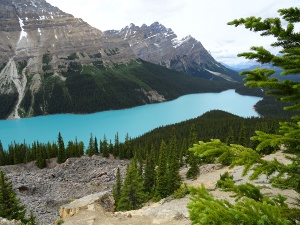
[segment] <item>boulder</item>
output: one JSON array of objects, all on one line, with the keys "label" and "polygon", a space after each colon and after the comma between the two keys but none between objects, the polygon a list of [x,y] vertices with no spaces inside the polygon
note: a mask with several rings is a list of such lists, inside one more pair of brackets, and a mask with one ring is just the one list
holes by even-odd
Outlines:
[{"label": "boulder", "polygon": [[98,193],[92,194],[79,199],[75,200],[68,204],[61,206],[60,209],[59,214],[61,219],[64,219],[72,216],[78,213],[82,210],[89,210],[93,211],[95,208],[95,204],[97,204],[101,205],[104,210],[108,212],[113,212],[115,207],[114,204],[114,199],[110,192],[100,192]]}]

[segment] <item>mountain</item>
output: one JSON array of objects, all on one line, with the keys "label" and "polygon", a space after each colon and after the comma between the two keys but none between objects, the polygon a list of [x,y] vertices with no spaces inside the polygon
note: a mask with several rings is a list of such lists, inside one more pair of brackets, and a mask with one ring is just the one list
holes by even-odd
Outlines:
[{"label": "mountain", "polygon": [[114,30],[105,31],[104,34],[110,37],[119,37],[128,42],[131,48],[137,57],[149,62],[159,65],[194,76],[214,80],[241,81],[239,75],[234,71],[227,68],[215,60],[203,46],[199,41],[192,37],[188,36],[180,40],[178,39],[176,34],[170,29],[157,22],[156,22],[148,26],[144,24],[140,27],[132,24],[118,31]]},{"label": "mountain", "polygon": [[251,67],[255,67],[261,64],[253,60],[249,60],[245,62],[241,62],[237,64],[230,65],[223,63],[222,64],[226,67],[231,69],[232,70],[237,71],[241,71]]},{"label": "mountain", "polygon": [[[26,117],[60,113],[89,113],[106,110],[127,108],[139,105],[170,100],[185,94],[203,92],[221,91],[233,87],[232,82],[222,83],[195,78],[139,59],[134,53],[127,40],[118,35],[108,35],[86,23],[82,19],[74,17],[49,4],[44,0],[0,0],[0,119]],[[186,44],[190,43],[187,39]]]},{"label": "mountain", "polygon": [[240,72],[245,71],[249,71],[258,68],[264,68],[272,70],[276,71],[275,72],[271,77],[275,77],[276,78],[280,81],[286,80],[290,80],[294,81],[299,82],[300,80],[299,76],[291,75],[286,75],[282,76],[281,74],[284,70],[281,68],[274,66],[273,65],[269,63],[265,64],[261,64],[256,62],[255,64],[249,64],[249,66],[248,67],[240,68],[236,68],[235,70],[240,73]]}]

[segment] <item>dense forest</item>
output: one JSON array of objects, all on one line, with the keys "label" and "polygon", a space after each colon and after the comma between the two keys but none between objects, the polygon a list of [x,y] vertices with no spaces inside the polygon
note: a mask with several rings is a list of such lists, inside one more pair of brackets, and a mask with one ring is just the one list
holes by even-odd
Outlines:
[{"label": "dense forest", "polygon": [[[254,147],[258,144],[254,141],[249,141],[249,138],[254,135],[255,130],[259,129],[271,133],[278,129],[278,123],[283,119],[275,118],[242,118],[223,111],[215,110],[206,113],[194,119],[175,124],[157,128],[139,137],[131,139],[127,133],[124,143],[119,141],[119,137],[117,132],[114,140],[107,140],[105,136],[99,142],[97,137],[91,134],[88,146],[84,146],[83,142],[77,140],[73,141],[69,140],[65,145],[62,135],[58,134],[57,142],[49,143],[43,143],[35,142],[31,144],[23,143],[11,143],[6,151],[3,147],[0,141],[0,166],[24,163],[35,161],[36,166],[40,168],[46,168],[49,158],[56,158],[58,163],[63,163],[67,158],[74,157],[79,157],[85,154],[90,156],[99,154],[105,157],[113,156],[120,159],[133,159],[127,169],[127,174],[123,184],[117,174],[117,182],[114,188],[114,194],[117,210],[127,210],[139,208],[142,204],[150,199],[157,201],[172,194],[181,195],[182,192],[187,194],[187,187],[182,188],[181,177],[179,174],[180,167],[187,166],[190,168],[186,175],[189,178],[195,178],[199,173],[199,166],[206,162],[213,162],[213,159],[204,161],[201,161],[187,150],[200,140],[208,141],[213,138],[217,138],[229,144],[241,144],[245,146]],[[134,197],[128,198],[130,190],[134,190]],[[275,149],[269,148],[268,151],[271,152]]]},{"label": "dense forest", "polygon": [[[147,94],[150,91],[156,91],[167,100],[171,100],[186,94],[196,93],[219,92],[229,89],[232,89],[243,86],[241,83],[233,82],[217,81],[207,80],[191,76],[150,63],[141,60],[133,61],[127,65],[115,65],[112,67],[104,67],[101,58],[91,64],[84,65],[76,61],[77,53],[69,55],[67,66],[55,74],[50,69],[51,54],[43,54],[43,67],[44,73],[41,78],[42,85],[36,93],[28,88],[25,91],[25,95],[21,103],[19,111],[22,117],[35,116],[62,113],[89,113],[107,110],[128,108],[154,102],[158,101],[150,98]],[[1,102],[3,106],[0,111],[0,119],[5,119],[9,112],[11,112],[16,102],[17,94],[13,95],[0,95]],[[29,76],[28,85],[32,82]]]},{"label": "dense forest", "polygon": [[129,159],[133,157],[137,154],[145,161],[147,157],[153,150],[156,163],[159,157],[159,150],[162,139],[168,146],[174,134],[177,140],[181,140],[178,144],[177,152],[183,156],[188,153],[187,150],[190,144],[190,133],[193,126],[195,139],[207,141],[216,138],[229,143],[243,144],[250,147],[255,147],[256,143],[248,139],[255,134],[255,130],[262,130],[266,132],[273,132],[277,130],[279,121],[282,121],[282,118],[267,118],[262,117],[242,118],[223,111],[215,110],[206,113],[199,117],[175,124],[157,128],[145,134],[133,139],[127,134],[122,144],[117,133],[114,140],[107,140],[105,137],[101,140],[91,134],[88,146],[84,146],[83,142],[76,139],[75,141],[70,140],[65,143],[61,134],[58,134],[58,141],[53,143],[43,143],[35,142],[30,144],[25,142],[23,143],[11,143],[6,150],[0,143],[0,165],[7,165],[25,163],[43,158],[46,160],[51,158],[58,157],[60,151],[63,151],[63,161],[69,157],[78,157],[84,154],[92,155],[100,153],[106,157],[111,154],[122,159]]}]

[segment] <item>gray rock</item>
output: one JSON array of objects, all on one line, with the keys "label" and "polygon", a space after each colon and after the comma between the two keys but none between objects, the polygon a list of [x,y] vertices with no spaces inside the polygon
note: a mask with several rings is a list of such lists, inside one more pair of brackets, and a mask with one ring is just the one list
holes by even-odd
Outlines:
[{"label": "gray rock", "polygon": [[188,36],[180,40],[178,39],[176,34],[170,29],[157,22],[156,22],[148,26],[144,24],[140,27],[133,24],[127,26],[119,31],[113,30],[103,32],[107,37],[120,37],[125,40],[127,40],[129,44],[136,56],[146,61],[150,62],[194,76],[198,76],[206,79],[234,81],[241,80],[237,73],[225,67],[214,59],[201,43],[201,42],[190,36]]},{"label": "gray rock", "polygon": [[[106,191],[110,192],[115,181],[116,173],[116,168],[120,167],[121,172],[123,179],[125,176],[126,168],[128,161],[122,160],[115,160],[103,158],[96,156],[90,157],[84,156],[80,158],[74,158],[68,159],[64,164],[56,164],[55,159],[52,159],[50,163],[53,167],[40,170],[32,163],[25,165],[4,166],[0,168],[6,175],[12,183],[13,187],[21,201],[26,207],[27,211],[33,210],[38,220],[40,225],[52,224],[58,218],[59,207],[72,201],[79,198],[95,193]],[[108,203],[109,198],[103,198],[100,203],[105,208]]]}]

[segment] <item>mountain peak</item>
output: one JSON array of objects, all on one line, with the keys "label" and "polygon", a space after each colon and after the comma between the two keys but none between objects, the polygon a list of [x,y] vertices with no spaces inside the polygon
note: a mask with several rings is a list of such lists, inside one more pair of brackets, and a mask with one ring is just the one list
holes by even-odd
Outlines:
[{"label": "mountain peak", "polygon": [[[144,24],[140,27],[136,26],[126,27],[116,33],[128,42],[131,48],[136,55],[138,57],[146,61],[165,66],[168,68],[183,72],[191,75],[203,77],[207,79],[232,80],[228,74],[232,73],[214,59],[207,51],[199,41],[189,35],[179,40],[174,32],[169,28],[167,28],[159,22],[154,22],[149,26]],[[116,32],[112,32],[108,33],[113,36]]]}]

